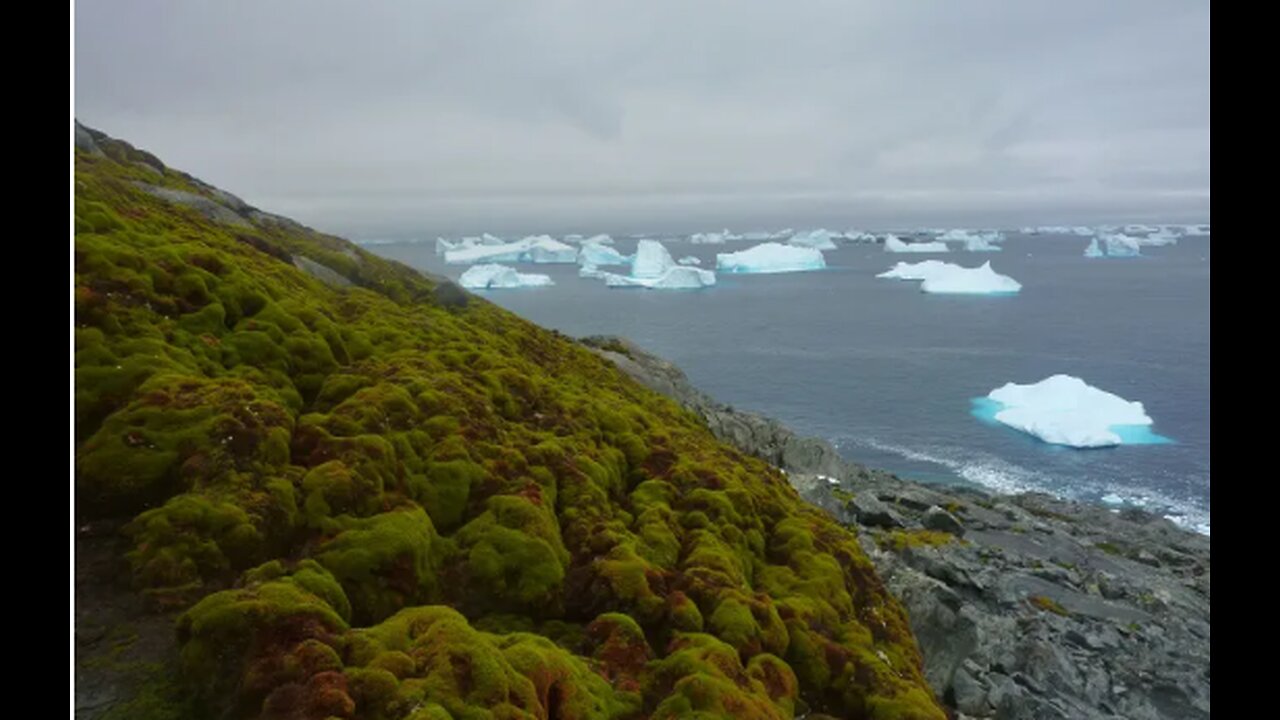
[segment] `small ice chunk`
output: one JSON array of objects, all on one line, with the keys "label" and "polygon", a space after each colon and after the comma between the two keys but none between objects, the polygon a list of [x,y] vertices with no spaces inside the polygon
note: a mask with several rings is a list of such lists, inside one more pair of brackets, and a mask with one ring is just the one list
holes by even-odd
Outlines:
[{"label": "small ice chunk", "polygon": [[607,234],[598,234],[581,240],[582,245],[594,244],[603,245],[614,245],[614,240]]},{"label": "small ice chunk", "polygon": [[513,268],[498,264],[481,264],[470,267],[459,279],[459,283],[462,287],[472,289],[487,289],[541,287],[553,285],[553,281],[549,276],[540,274],[525,274],[519,273]]},{"label": "small ice chunk", "polygon": [[816,249],[770,242],[761,244],[740,252],[716,254],[716,266],[718,270],[734,273],[775,273],[804,271],[822,269],[826,267],[822,252]]},{"label": "small ice chunk", "polygon": [[694,256],[687,256],[680,258],[677,262],[681,265],[701,265],[701,260]]},{"label": "small ice chunk", "polygon": [[726,233],[696,233],[690,236],[689,241],[692,244],[724,244],[726,240]]}]

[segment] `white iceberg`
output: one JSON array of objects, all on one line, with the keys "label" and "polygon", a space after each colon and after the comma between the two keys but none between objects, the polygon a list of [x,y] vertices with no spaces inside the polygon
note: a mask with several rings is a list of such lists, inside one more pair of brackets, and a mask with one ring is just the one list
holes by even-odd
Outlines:
[{"label": "white iceberg", "polygon": [[877,239],[874,234],[863,231],[854,230],[850,230],[845,233],[845,239],[853,242],[870,243],[874,243]]},{"label": "white iceberg", "polygon": [[1179,237],[1167,228],[1163,228],[1157,232],[1148,234],[1144,237],[1140,237],[1136,238],[1140,246],[1151,246],[1155,247],[1172,245],[1176,245]]},{"label": "white iceberg", "polygon": [[522,262],[522,254],[529,248],[523,241],[490,246],[478,245],[462,245],[454,249],[447,249],[444,254],[446,263],[453,264],[471,264],[485,262]]},{"label": "white iceberg", "polygon": [[1123,438],[1116,428],[1124,426],[1149,426],[1153,423],[1140,402],[1132,402],[1093,387],[1076,377],[1060,374],[1034,384],[1024,385],[1009,383],[989,393],[987,397],[1002,406],[993,416],[997,421],[1037,437],[1048,443],[1081,448],[1107,447],[1123,444]]},{"label": "white iceberg", "polygon": [[459,283],[462,287],[472,289],[489,289],[539,287],[550,286],[554,284],[550,276],[539,274],[525,274],[519,273],[513,268],[497,264],[484,264],[471,266],[459,279]]},{"label": "white iceberg", "polygon": [[916,263],[899,262],[891,269],[876,276],[880,278],[907,280],[922,280],[921,291],[936,294],[1011,294],[1019,292],[1021,285],[1010,277],[996,273],[988,262],[977,268],[967,268],[938,260],[929,260]]},{"label": "white iceberg", "polygon": [[945,273],[949,269],[959,267],[953,264],[937,260],[927,260],[916,263],[902,262],[896,263],[893,268],[876,276],[878,278],[909,280],[924,280],[940,273]]},{"label": "white iceberg", "polygon": [[[577,263],[577,250],[572,246],[545,235],[527,237],[521,240],[509,243],[502,243],[500,239],[489,236],[482,238],[467,238],[462,241],[462,246],[445,250],[445,261],[450,264],[470,264],[485,262]],[[498,240],[499,244],[494,244],[492,240]]]},{"label": "white iceberg", "polygon": [[621,265],[631,262],[631,258],[623,255],[611,246],[595,243],[583,243],[578,254],[578,262],[583,265],[601,266],[606,265]]},{"label": "white iceberg", "polygon": [[686,256],[681,258],[677,262],[681,265],[701,265],[701,261],[699,258],[692,256]]},{"label": "white iceberg", "polygon": [[581,266],[579,270],[579,277],[583,278],[604,279],[613,274],[606,271],[599,270],[596,266],[588,263]]},{"label": "white iceberg", "polygon": [[1087,258],[1100,258],[1105,257],[1105,254],[1099,245],[1097,236],[1094,236],[1086,248],[1083,255]]},{"label": "white iceberg", "polygon": [[836,234],[824,229],[814,230],[814,231],[798,233],[791,237],[788,241],[789,244],[802,247],[813,248],[819,250],[834,250],[838,248],[832,239]]},{"label": "white iceberg", "polygon": [[603,274],[607,286],[616,288],[637,287],[652,289],[694,289],[713,286],[716,280],[714,272],[693,267],[674,265],[657,277],[645,277],[625,276],[608,273]]},{"label": "white iceberg", "polygon": [[736,240],[741,239],[741,236],[732,235],[727,229],[722,232],[718,233],[713,232],[709,233],[696,233],[690,236],[689,241],[692,244],[723,244],[729,240]]},{"label": "white iceberg", "polygon": [[523,242],[528,243],[528,248],[525,254],[528,262],[539,263],[577,263],[577,250],[572,246],[545,235],[525,238]]},{"label": "white iceberg", "polygon": [[905,243],[899,239],[896,235],[890,234],[885,237],[884,247],[886,252],[903,253],[938,253],[949,252],[949,249],[945,242],[911,243]]},{"label": "white iceberg", "polygon": [[1123,234],[1103,234],[1099,237],[1105,245],[1106,257],[1136,257],[1140,255],[1141,242],[1137,238]]},{"label": "white iceberg", "polygon": [[826,267],[825,260],[820,250],[771,242],[761,244],[742,251],[732,253],[716,254],[716,266],[718,270],[734,273],[775,273],[804,271],[822,269]]},{"label": "white iceberg", "polygon": [[952,265],[945,269],[932,272],[924,280],[921,286],[923,292],[937,294],[1013,294],[1020,291],[1021,285],[1011,277],[995,273],[989,261],[976,268],[968,268]]},{"label": "white iceberg", "polygon": [[1143,233],[1147,234],[1157,232],[1161,229],[1152,225],[1135,224],[1132,224],[1123,226],[1123,232],[1127,234],[1138,234]]},{"label": "white iceberg", "polygon": [[941,234],[938,238],[939,241],[948,242],[963,242],[966,250],[972,252],[985,252],[999,251],[1003,249],[995,244],[1004,240],[1003,235],[999,231],[985,232],[974,232],[966,230],[954,229]]},{"label": "white iceberg", "polygon": [[631,277],[636,278],[656,278],[661,277],[670,269],[677,266],[665,246],[659,241],[646,239],[638,242],[636,252],[632,260],[632,266]]},{"label": "white iceberg", "polygon": [[1183,227],[1183,235],[1188,237],[1195,236],[1206,236],[1210,235],[1210,225],[1188,225]]},{"label": "white iceberg", "polygon": [[594,244],[603,245],[613,245],[614,241],[609,234],[597,234],[580,241],[582,245]]}]

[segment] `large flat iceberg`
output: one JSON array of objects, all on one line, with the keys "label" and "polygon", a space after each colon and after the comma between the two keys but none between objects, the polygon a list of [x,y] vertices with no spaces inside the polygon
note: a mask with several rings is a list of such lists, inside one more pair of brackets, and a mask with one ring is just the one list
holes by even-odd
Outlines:
[{"label": "large flat iceberg", "polygon": [[949,249],[945,242],[940,241],[923,243],[905,243],[899,239],[896,235],[890,234],[885,237],[884,247],[886,252],[903,253],[940,253],[949,252]]},{"label": "large flat iceberg", "polygon": [[525,274],[519,273],[514,269],[500,264],[484,264],[471,266],[459,279],[459,283],[462,287],[472,289],[486,289],[542,287],[555,284],[549,276],[540,274]]},{"label": "large flat iceberg", "polygon": [[917,263],[898,262],[892,269],[876,276],[882,278],[909,280],[923,280],[921,291],[935,294],[981,294],[994,295],[1013,294],[1020,291],[1021,285],[1010,277],[996,273],[988,262],[977,268],[967,268],[938,260],[929,260]]},{"label": "large flat iceberg", "polygon": [[470,264],[484,262],[577,263],[577,250],[572,246],[545,235],[528,237],[511,243],[489,244],[482,238],[479,243],[453,249],[446,249],[444,253],[446,264]]},{"label": "large flat iceberg", "polygon": [[716,266],[718,270],[734,273],[781,273],[824,269],[826,265],[822,252],[816,249],[770,242],[761,244],[740,252],[716,254]]},{"label": "large flat iceberg", "polygon": [[991,418],[1006,425],[1030,434],[1048,443],[1081,448],[1109,447],[1122,444],[1169,442],[1149,431],[1153,421],[1145,412],[1142,403],[1128,401],[1120,397],[1093,387],[1076,377],[1059,374],[1034,384],[1024,385],[1009,383],[988,393],[986,406]]}]

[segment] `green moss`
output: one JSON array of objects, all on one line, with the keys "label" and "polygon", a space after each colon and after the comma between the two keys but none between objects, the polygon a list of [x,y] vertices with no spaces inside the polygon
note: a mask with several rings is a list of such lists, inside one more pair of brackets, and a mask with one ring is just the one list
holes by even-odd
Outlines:
[{"label": "green moss", "polygon": [[438,528],[447,532],[457,528],[464,517],[471,488],[479,485],[487,478],[484,468],[466,458],[428,463],[425,475],[410,482],[410,493],[427,511]]},{"label": "green moss", "polygon": [[1028,596],[1028,600],[1032,605],[1041,610],[1062,616],[1070,616],[1070,612],[1064,607],[1049,597],[1038,595]]},{"label": "green moss", "polygon": [[[307,586],[330,585],[333,579],[312,563],[303,569],[307,579],[284,575],[260,582],[251,581],[243,588],[210,594],[179,618],[177,625],[184,677],[193,696],[210,706],[245,711],[257,707],[276,686],[302,678],[307,668],[291,653],[296,649],[306,656],[316,656],[311,640],[326,644],[348,627],[338,611],[324,598],[311,592]],[[258,575],[269,576],[282,568],[274,564]]]},{"label": "green moss", "polygon": [[359,623],[376,622],[407,606],[430,601],[439,596],[440,590],[436,569],[445,551],[427,515],[418,507],[345,522],[345,530],[319,549],[316,558],[342,586],[352,605],[353,618]]},{"label": "green moss", "polygon": [[[138,180],[219,200],[208,188],[120,144],[104,157],[77,153],[75,227],[75,474],[78,512],[86,518],[128,519],[134,580],[155,599],[190,607],[179,624],[186,692],[213,716],[417,718],[789,716],[808,710],[843,717],[942,717],[927,690],[904,611],[885,590],[854,536],[802,501],[780,473],[717,442],[695,415],[642,388],[586,348],[478,299],[457,302],[425,276],[327,235],[264,215],[231,227],[141,190]],[[308,256],[354,281],[351,288],[333,289],[292,266],[293,255]]]},{"label": "green moss", "polygon": [[910,548],[944,546],[958,541],[956,537],[949,533],[939,531],[918,529],[916,530],[895,530],[882,534],[878,539],[880,545],[885,548],[900,552]]}]

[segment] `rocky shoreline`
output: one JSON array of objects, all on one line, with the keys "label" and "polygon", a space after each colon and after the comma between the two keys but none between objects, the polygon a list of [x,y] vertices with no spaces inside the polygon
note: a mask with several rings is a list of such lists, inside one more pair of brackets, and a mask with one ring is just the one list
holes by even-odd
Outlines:
[{"label": "rocky shoreline", "polygon": [[1161,517],[1137,510],[1113,511],[1103,507],[1060,500],[1044,494],[994,495],[967,488],[921,484],[844,460],[826,441],[799,436],[774,419],[734,410],[693,387],[678,367],[618,337],[592,337],[580,341],[642,384],[673,399],[702,418],[717,437],[784,470],[799,493],[857,532],[887,586],[906,606],[924,658],[926,679],[957,717],[1040,720],[1054,718],[1200,719],[1210,717],[1210,539],[1183,529]]}]

